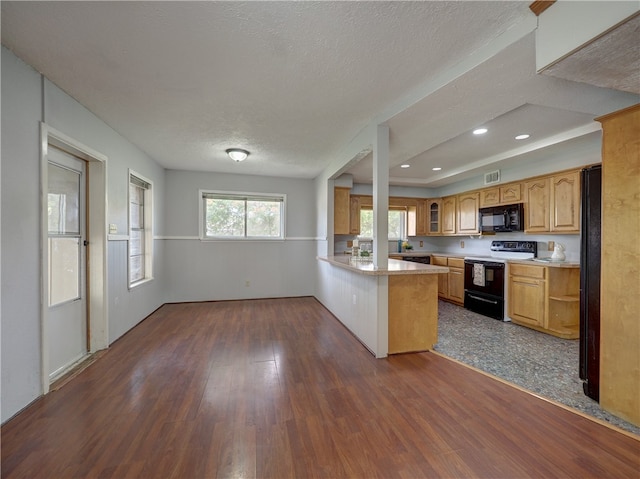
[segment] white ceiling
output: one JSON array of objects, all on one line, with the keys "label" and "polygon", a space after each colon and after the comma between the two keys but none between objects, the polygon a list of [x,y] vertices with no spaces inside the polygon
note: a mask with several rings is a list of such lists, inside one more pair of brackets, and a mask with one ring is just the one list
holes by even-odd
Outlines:
[{"label": "white ceiling", "polygon": [[[634,102],[634,95],[535,73],[534,29],[536,19],[525,1],[341,2],[2,2],[2,43],[167,168],[291,177],[313,178],[339,156],[349,142],[370,123],[386,122],[390,127],[391,169],[392,184],[440,186],[527,156],[540,147],[561,148],[565,141],[589,134],[598,128],[592,118]],[[356,181],[370,182],[371,160],[366,157],[350,170]],[[231,146],[250,150],[251,156],[243,163],[233,163],[223,151]],[[470,135],[470,129],[486,125],[491,131],[482,138]],[[531,133],[531,139],[516,143],[512,137],[521,132]],[[413,167],[401,171],[400,163],[410,163]],[[436,174],[430,168],[440,166],[444,169]]]}]

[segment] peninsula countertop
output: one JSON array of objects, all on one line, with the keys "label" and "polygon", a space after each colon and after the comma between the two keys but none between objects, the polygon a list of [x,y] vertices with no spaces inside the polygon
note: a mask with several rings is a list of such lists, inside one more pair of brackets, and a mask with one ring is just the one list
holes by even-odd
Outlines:
[{"label": "peninsula countertop", "polygon": [[335,266],[362,274],[371,275],[415,275],[434,274],[449,273],[449,267],[430,265],[399,260],[388,259],[388,268],[375,268],[372,261],[359,259],[355,260],[348,255],[341,255],[339,256],[317,256],[318,260],[327,262]]}]

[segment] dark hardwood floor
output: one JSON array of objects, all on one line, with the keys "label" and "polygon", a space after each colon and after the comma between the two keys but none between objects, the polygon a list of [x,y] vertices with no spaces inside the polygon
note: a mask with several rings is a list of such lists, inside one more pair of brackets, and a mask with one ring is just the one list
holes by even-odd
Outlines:
[{"label": "dark hardwood floor", "polygon": [[145,478],[398,478],[443,477],[522,478],[526,477],[627,478],[640,477],[640,441],[432,353],[408,354],[377,360],[314,298],[281,299],[165,305],[114,344],[108,352],[54,393],[40,399],[2,427],[2,478],[140,477]]}]

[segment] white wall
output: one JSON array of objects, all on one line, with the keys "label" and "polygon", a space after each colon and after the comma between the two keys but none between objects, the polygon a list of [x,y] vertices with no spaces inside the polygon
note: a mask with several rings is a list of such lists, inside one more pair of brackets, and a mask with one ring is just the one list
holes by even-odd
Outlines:
[{"label": "white wall", "polygon": [[[165,267],[168,272],[166,302],[200,301],[313,295],[315,291],[316,249],[316,209],[313,184],[313,180],[181,171],[167,171],[165,205],[166,212]],[[199,193],[200,189],[242,192],[286,194],[286,236],[284,241],[203,241],[199,240]]]},{"label": "white wall", "polygon": [[40,76],[33,70],[2,47],[2,100],[1,104],[2,122],[2,136],[1,155],[2,169],[1,204],[2,214],[1,261],[2,265],[1,292],[2,349],[1,353],[2,417],[3,421],[25,406],[39,395],[41,387],[40,362],[40,262],[39,258],[40,242],[40,194],[39,123],[42,105],[41,84]]},{"label": "white wall", "polygon": [[[164,189],[164,170],[151,159],[94,115],[2,46],[2,226],[1,230],[2,280],[1,298],[2,354],[1,374],[2,393],[1,416],[3,422],[41,395],[40,277],[41,273],[40,238],[40,122],[44,121],[51,127],[107,157],[107,222],[117,224],[120,235],[127,232],[128,167],[153,180],[155,211],[155,233],[162,232],[164,215],[161,200]],[[163,263],[157,260],[164,255],[161,242],[156,241],[155,281],[130,291],[127,287],[126,262],[126,240],[108,243],[109,329],[109,343],[114,341],[163,303]]]}]

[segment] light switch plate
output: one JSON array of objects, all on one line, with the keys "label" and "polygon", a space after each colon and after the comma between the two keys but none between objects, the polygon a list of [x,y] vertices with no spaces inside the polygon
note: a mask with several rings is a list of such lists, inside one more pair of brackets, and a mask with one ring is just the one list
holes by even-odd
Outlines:
[{"label": "light switch plate", "polygon": [[109,227],[109,234],[117,234],[117,225],[115,224],[110,224]]}]

